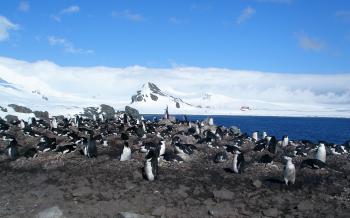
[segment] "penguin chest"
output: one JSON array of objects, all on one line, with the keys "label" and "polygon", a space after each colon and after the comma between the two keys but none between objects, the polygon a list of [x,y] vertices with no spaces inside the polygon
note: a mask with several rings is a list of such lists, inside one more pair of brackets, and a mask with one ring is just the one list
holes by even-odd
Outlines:
[{"label": "penguin chest", "polygon": [[153,175],[153,170],[151,160],[147,160],[145,164],[145,172],[146,176],[149,181],[153,181],[155,177],[154,173]]},{"label": "penguin chest", "polygon": [[285,166],[284,173],[284,178],[290,180],[295,180],[295,168],[294,164],[288,164]]},{"label": "penguin chest", "polygon": [[131,149],[127,147],[124,147],[121,155],[120,161],[126,161],[131,159]]},{"label": "penguin chest", "polygon": [[236,156],[233,160],[233,170],[235,173],[239,173],[238,165],[238,161]]},{"label": "penguin chest", "polygon": [[83,149],[84,155],[87,156],[88,154],[88,146],[85,146]]}]

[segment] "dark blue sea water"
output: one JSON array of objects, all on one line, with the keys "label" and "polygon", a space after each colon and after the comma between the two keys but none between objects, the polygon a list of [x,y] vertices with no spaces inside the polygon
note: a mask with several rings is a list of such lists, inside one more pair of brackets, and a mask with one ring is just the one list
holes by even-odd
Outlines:
[{"label": "dark blue sea water", "polygon": [[[218,116],[213,116],[215,125],[228,127],[232,126],[236,126],[241,129],[242,132],[247,132],[250,136],[255,130],[260,132],[265,131],[270,135],[273,135],[280,139],[281,139],[283,135],[288,135],[290,140],[304,139],[308,139],[315,142],[319,140],[336,143],[342,143],[350,139],[350,119],[344,118],[333,118],[299,117],[278,117],[256,116],[226,116],[216,115]],[[206,119],[209,116],[199,115],[191,115],[187,116],[189,120],[193,121]],[[145,119],[152,119],[154,116],[161,117],[160,115],[145,115]],[[180,120],[184,120],[182,114],[175,117]]]}]

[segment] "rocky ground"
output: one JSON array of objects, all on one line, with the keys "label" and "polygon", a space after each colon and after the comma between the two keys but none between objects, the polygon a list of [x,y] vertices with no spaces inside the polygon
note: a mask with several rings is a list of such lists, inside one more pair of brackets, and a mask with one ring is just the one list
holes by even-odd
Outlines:
[{"label": "rocky ground", "polygon": [[[161,162],[158,180],[152,182],[146,181],[142,176],[142,169],[144,162],[144,154],[138,152],[135,144],[131,161],[121,162],[117,159],[117,154],[122,147],[122,142],[116,136],[111,136],[107,147],[98,145],[98,158],[88,159],[77,151],[64,155],[54,152],[43,153],[34,158],[21,157],[14,161],[10,161],[5,154],[0,154],[0,217],[350,217],[350,155],[327,155],[327,163],[331,169],[314,170],[306,168],[299,169],[301,157],[292,158],[297,168],[296,184],[288,186],[282,182],[283,163],[280,156],[276,156],[274,166],[256,163],[262,153],[249,150],[252,145],[245,143],[245,156],[247,164],[244,174],[234,174],[227,170],[231,165],[232,160],[217,164],[213,162],[213,157],[220,149],[210,148],[203,144],[197,144],[198,149],[190,160],[182,163],[172,162]],[[39,138],[18,136],[19,142],[25,147],[36,143]],[[4,150],[5,146],[4,141],[0,140],[0,150]],[[172,148],[167,140],[167,149]],[[131,145],[136,139],[130,138]]]}]

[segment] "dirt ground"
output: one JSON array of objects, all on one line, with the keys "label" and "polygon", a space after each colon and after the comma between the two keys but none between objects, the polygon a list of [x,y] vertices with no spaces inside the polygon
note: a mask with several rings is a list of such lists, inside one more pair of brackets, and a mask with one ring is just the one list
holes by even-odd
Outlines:
[{"label": "dirt ground", "polygon": [[122,162],[118,161],[116,151],[121,148],[122,143],[117,143],[108,147],[98,146],[99,154],[97,158],[88,159],[77,151],[64,155],[53,152],[44,153],[35,158],[20,158],[15,161],[9,161],[4,154],[0,154],[0,217],[46,217],[39,213],[49,208],[56,208],[59,212],[56,217],[118,217],[119,212],[130,212],[141,215],[159,217],[350,217],[350,155],[328,156],[327,162],[331,168],[340,171],[328,170],[297,169],[301,158],[292,159],[297,168],[296,184],[288,186],[281,182],[282,178],[283,164],[278,161],[273,165],[267,165],[255,163],[256,153],[247,156],[247,166],[243,174],[233,174],[224,169],[231,166],[231,161],[217,164],[212,161],[212,157],[219,150],[209,148],[203,145],[198,145],[198,150],[190,161],[182,163],[172,162],[161,162],[159,176],[156,181],[150,182],[143,179],[141,171],[145,155],[137,151],[133,152],[132,161]]}]

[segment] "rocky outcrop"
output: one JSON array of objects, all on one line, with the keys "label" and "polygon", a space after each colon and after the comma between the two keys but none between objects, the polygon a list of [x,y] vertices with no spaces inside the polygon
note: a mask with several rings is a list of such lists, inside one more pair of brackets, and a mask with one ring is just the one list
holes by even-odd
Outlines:
[{"label": "rocky outcrop", "polygon": [[8,106],[14,109],[15,112],[22,113],[32,113],[32,110],[26,107],[17,105],[15,104],[9,104]]},{"label": "rocky outcrop", "polygon": [[125,108],[125,112],[127,115],[137,119],[139,119],[141,116],[138,111],[138,110],[135,109],[129,106],[126,106]]},{"label": "rocky outcrop", "polygon": [[110,119],[114,118],[115,114],[115,110],[114,108],[110,106],[105,104],[102,104],[100,105],[101,109],[101,113],[103,113],[106,119]]},{"label": "rocky outcrop", "polygon": [[43,120],[49,119],[49,113],[46,111],[35,111],[33,112],[35,116],[35,117],[41,119],[45,119]]}]

